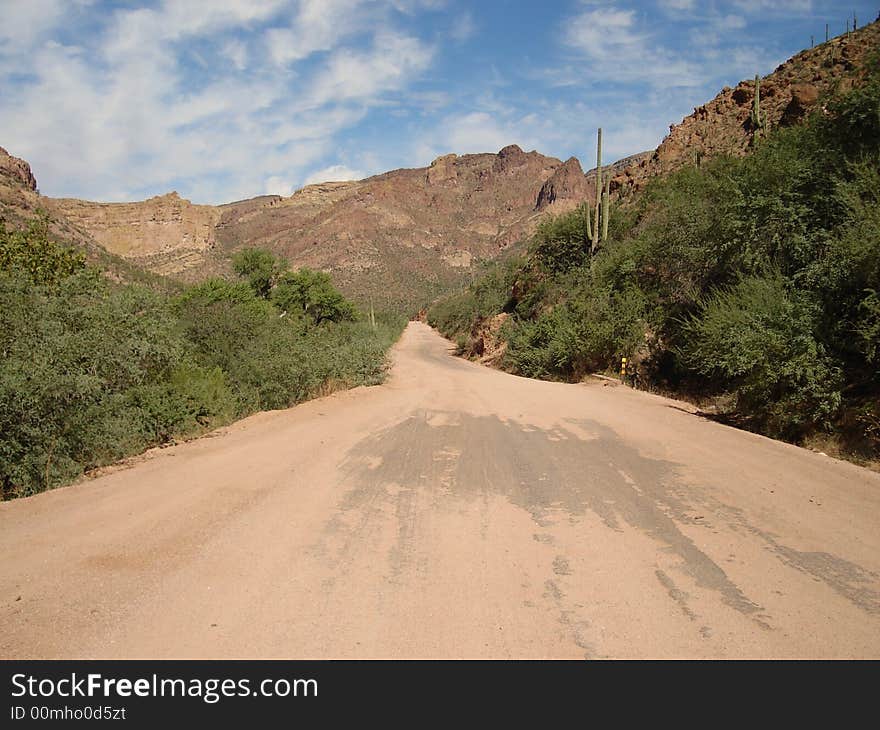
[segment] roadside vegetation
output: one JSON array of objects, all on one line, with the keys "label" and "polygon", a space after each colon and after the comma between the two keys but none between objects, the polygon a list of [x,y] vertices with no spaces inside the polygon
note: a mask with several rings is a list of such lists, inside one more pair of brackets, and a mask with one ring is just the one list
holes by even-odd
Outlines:
[{"label": "roadside vegetation", "polygon": [[406,323],[401,316],[377,314],[375,328],[333,286],[328,274],[304,269],[293,273],[266,251],[244,250],[234,258],[235,280],[213,279],[172,294],[142,286],[115,284],[84,262],[83,255],[52,242],[44,222],[36,221],[27,231],[9,231],[0,223],[0,490],[3,499],[24,496],[70,482],[89,470],[155,446],[203,433],[259,410],[283,408],[336,389],[382,382],[386,367],[386,352]]},{"label": "roadside vegetation", "polygon": [[535,378],[578,380],[591,371],[616,371],[627,356],[641,385],[714,403],[720,418],[757,432],[799,443],[837,443],[841,454],[860,460],[880,458],[880,75],[875,58],[867,84],[833,100],[802,125],[764,134],[747,157],[714,159],[654,181],[642,195],[615,210],[606,244],[591,256],[583,209],[546,221],[537,229],[525,260],[494,269],[467,290],[437,302],[429,312],[429,322],[458,342],[465,353],[473,354],[486,321],[502,312],[508,315],[498,337],[507,345],[500,367]]}]

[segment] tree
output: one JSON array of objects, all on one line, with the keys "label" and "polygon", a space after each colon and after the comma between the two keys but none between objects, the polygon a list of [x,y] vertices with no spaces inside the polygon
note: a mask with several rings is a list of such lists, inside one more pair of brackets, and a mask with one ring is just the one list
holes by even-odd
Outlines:
[{"label": "tree", "polygon": [[270,251],[259,248],[242,249],[234,255],[232,263],[235,273],[248,281],[257,296],[264,299],[268,298],[272,289],[278,278],[288,267],[287,262],[282,259],[276,259]]},{"label": "tree", "polygon": [[295,272],[287,272],[281,276],[271,295],[272,301],[285,312],[298,313],[318,324],[324,321],[336,322],[355,319],[355,308],[333,285],[330,277],[327,273],[304,268]]}]

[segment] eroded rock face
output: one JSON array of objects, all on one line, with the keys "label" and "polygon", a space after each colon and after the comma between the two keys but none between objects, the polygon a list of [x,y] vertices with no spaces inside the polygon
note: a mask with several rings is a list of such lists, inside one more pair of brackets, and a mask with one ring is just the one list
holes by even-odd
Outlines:
[{"label": "eroded rock face", "polygon": [[140,202],[126,203],[97,203],[75,199],[58,199],[53,201],[54,208],[75,225],[87,230],[96,241],[108,251],[134,261],[157,273],[175,274],[203,263],[208,251],[215,246],[215,229],[221,218],[221,210],[215,206],[195,205],[174,192]]},{"label": "eroded rock face", "polygon": [[455,163],[457,159],[457,154],[449,154],[437,158],[432,162],[426,173],[426,181],[428,185],[435,185],[450,181],[454,181],[457,177],[457,172]]},{"label": "eroded rock face", "polygon": [[535,209],[540,210],[553,206],[553,213],[575,208],[579,203],[592,197],[594,193],[595,186],[588,183],[580,164],[577,158],[571,157],[564,164],[557,168],[541,188],[537,197]]},{"label": "eroded rock face", "polygon": [[0,176],[6,177],[10,183],[20,185],[26,189],[32,191],[36,191],[37,187],[36,180],[28,163],[22,159],[10,155],[4,148],[0,147]]},{"label": "eroded rock face", "polygon": [[498,365],[504,356],[507,348],[507,341],[502,338],[500,332],[505,323],[510,319],[510,315],[506,313],[500,313],[488,319],[479,322],[475,325],[465,346],[467,355],[478,358],[479,362],[489,365]]},{"label": "eroded rock face", "polygon": [[496,154],[444,155],[434,160],[428,168],[396,170],[352,183],[331,183],[305,188],[275,205],[245,216],[226,210],[217,234],[219,248],[231,251],[243,244],[265,246],[298,264],[330,270],[341,283],[367,273],[376,278],[459,276],[478,260],[494,257],[511,242],[520,239],[533,223],[535,198],[544,183],[562,164],[559,160],[510,145]]},{"label": "eroded rock face", "polygon": [[814,84],[796,84],[791,87],[791,100],[784,111],[780,123],[784,125],[792,125],[799,122],[807,116],[818,104],[820,95],[819,90]]}]

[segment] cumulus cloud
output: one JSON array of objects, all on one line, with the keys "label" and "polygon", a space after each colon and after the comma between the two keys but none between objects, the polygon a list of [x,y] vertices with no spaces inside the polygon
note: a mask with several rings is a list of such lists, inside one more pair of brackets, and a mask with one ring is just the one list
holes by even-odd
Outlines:
[{"label": "cumulus cloud", "polygon": [[363,179],[366,175],[361,171],[352,169],[344,165],[336,164],[315,171],[309,174],[305,179],[303,184],[307,185],[324,182],[354,181]]},{"label": "cumulus cloud", "polygon": [[433,47],[394,28],[395,3],[364,0],[214,0],[210,3],[166,2],[151,5],[104,8],[99,21],[94,13],[72,43],[67,28],[85,5],[29,0],[4,9],[4,22],[0,26],[0,84],[6,93],[0,94],[0,139],[3,145],[32,163],[44,193],[108,200],[137,198],[175,188],[199,202],[219,202],[256,194],[268,186],[297,188],[333,146],[334,137],[358,122],[371,108],[390,103],[432,63]]},{"label": "cumulus cloud", "polygon": [[317,75],[305,97],[309,105],[324,105],[332,100],[343,101],[360,100],[372,97],[383,90],[399,90],[407,80],[427,67],[432,57],[432,50],[416,38],[384,32],[377,35],[371,48],[365,51],[358,51],[345,48],[332,54],[323,68]]},{"label": "cumulus cloud", "polygon": [[628,83],[632,82],[662,84],[668,87],[695,86],[702,80],[699,68],[686,60],[678,53],[664,47],[657,36],[640,27],[635,9],[609,8],[588,9],[571,18],[566,24],[563,38],[566,44],[581,55],[588,64],[582,71],[590,78],[612,83]]}]

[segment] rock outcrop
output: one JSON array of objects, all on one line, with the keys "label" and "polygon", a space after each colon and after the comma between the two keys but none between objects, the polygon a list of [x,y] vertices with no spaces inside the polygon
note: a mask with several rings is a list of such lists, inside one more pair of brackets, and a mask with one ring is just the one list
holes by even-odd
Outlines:
[{"label": "rock outcrop", "polygon": [[426,183],[430,186],[445,183],[457,179],[457,173],[455,163],[457,156],[456,154],[448,154],[436,158],[431,164],[427,170],[426,175]]},{"label": "rock outcrop", "polygon": [[591,184],[586,177],[577,158],[571,157],[565,163],[555,170],[541,188],[538,194],[535,209],[541,211],[552,207],[552,212],[557,213],[573,209],[580,203],[593,197],[595,190],[595,178]]},{"label": "rock outcrop", "polygon": [[241,203],[225,207],[216,230],[217,252],[226,253],[245,245],[264,246],[297,264],[329,270],[343,287],[356,293],[368,287],[374,293],[393,297],[409,287],[438,291],[461,278],[475,262],[491,258],[527,233],[534,224],[536,198],[544,182],[562,165],[561,161],[510,145],[497,154],[443,155],[426,168],[396,170],[355,182],[310,185],[275,203],[246,212]]},{"label": "rock outcrop", "polygon": [[21,159],[10,155],[4,148],[0,147],[0,177],[6,178],[8,183],[15,185],[19,185],[28,190],[35,192],[37,189],[36,180],[28,163]]},{"label": "rock outcrop", "polygon": [[160,274],[177,274],[205,263],[207,255],[216,243],[215,229],[221,218],[221,211],[215,206],[195,205],[174,192],[136,203],[97,203],[75,199],[53,199],[53,207],[73,224],[86,230],[106,250]]}]

